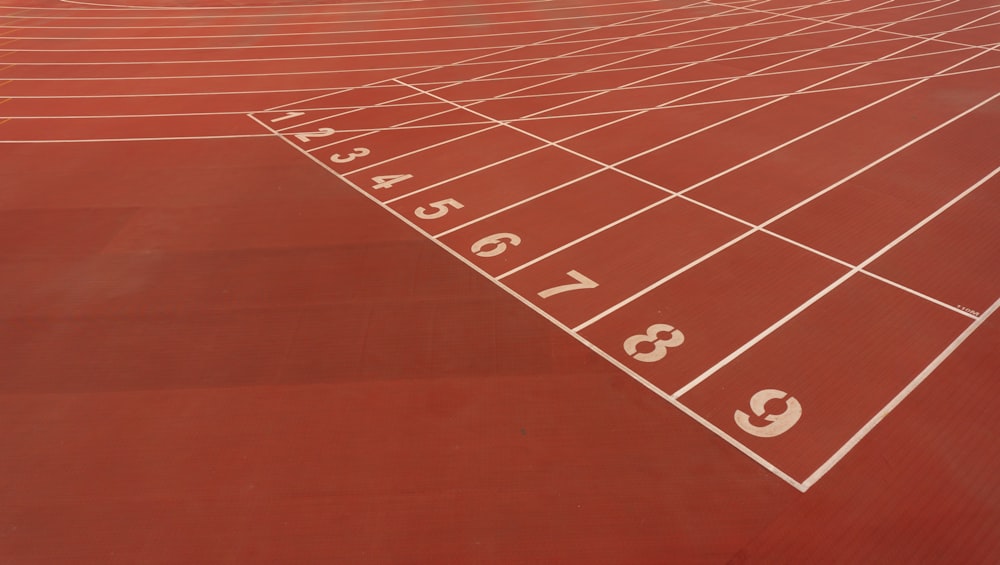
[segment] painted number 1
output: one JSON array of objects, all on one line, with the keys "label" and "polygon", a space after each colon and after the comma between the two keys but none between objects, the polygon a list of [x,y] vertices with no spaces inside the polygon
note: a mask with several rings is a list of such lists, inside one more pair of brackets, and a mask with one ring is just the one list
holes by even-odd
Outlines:
[{"label": "painted number 1", "polygon": [[269,121],[272,123],[276,123],[290,119],[302,116],[306,113],[303,112],[288,112],[281,116],[274,118]]}]

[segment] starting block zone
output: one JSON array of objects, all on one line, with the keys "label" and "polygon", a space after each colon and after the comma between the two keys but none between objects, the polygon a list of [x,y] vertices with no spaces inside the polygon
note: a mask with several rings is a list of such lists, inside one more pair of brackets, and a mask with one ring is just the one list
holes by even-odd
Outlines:
[{"label": "starting block zone", "polygon": [[[928,53],[928,38],[907,36],[890,42],[861,43],[856,29],[826,37],[843,48],[811,67],[800,61],[764,78],[749,76],[779,60],[766,53],[745,61],[740,80],[725,78],[710,64],[676,67],[669,80],[618,75],[592,74],[596,94],[559,95],[572,87],[533,87],[520,80],[434,82],[449,69],[336,92],[249,115],[253,119],[803,492],[816,482],[997,309],[997,280],[990,266],[1000,233],[978,210],[997,205],[1000,163],[989,141],[999,131],[996,56],[977,47]],[[940,155],[973,155],[960,170],[941,168]],[[666,50],[647,55],[669,66]],[[500,93],[516,89],[529,94],[505,98]],[[692,53],[676,50],[678,60],[689,60]],[[960,90],[962,100],[941,101]],[[647,86],[627,92],[622,83]],[[837,56],[858,62],[844,67]],[[615,105],[627,93],[629,106]]]}]

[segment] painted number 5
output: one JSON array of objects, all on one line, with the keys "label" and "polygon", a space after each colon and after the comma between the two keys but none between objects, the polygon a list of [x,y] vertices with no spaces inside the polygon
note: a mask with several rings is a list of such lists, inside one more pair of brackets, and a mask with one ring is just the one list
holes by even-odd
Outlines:
[{"label": "painted number 5", "polygon": [[455,209],[460,209],[465,206],[454,199],[447,199],[435,202],[428,205],[434,211],[430,212],[423,206],[416,208],[414,213],[418,217],[424,219],[436,219],[445,216],[449,211],[449,207]]},{"label": "painted number 5", "polygon": [[[683,344],[685,339],[682,332],[667,324],[654,324],[647,329],[645,334],[634,335],[626,340],[623,345],[625,352],[637,361],[646,362],[655,362],[664,358],[669,348],[677,347]],[[642,347],[645,351],[640,351],[640,344],[649,344]],[[664,333],[666,337],[661,337]]]},{"label": "painted number 5", "polygon": [[800,403],[790,395],[782,391],[774,389],[764,389],[753,395],[749,401],[752,415],[737,409],[734,414],[735,421],[742,430],[754,436],[768,438],[783,434],[796,424],[802,416],[802,408]]}]

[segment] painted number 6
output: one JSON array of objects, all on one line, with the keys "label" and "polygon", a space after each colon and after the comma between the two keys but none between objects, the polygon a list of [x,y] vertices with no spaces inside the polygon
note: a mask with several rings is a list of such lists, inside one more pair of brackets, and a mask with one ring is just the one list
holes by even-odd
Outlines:
[{"label": "painted number 6", "polygon": [[416,208],[414,212],[418,218],[427,219],[436,219],[445,216],[449,211],[449,207],[455,209],[460,209],[465,206],[454,199],[447,199],[439,201],[428,204],[428,206],[435,211],[430,212],[423,206]]},{"label": "painted number 6", "polygon": [[479,240],[472,245],[471,251],[479,257],[487,258],[497,256],[505,252],[508,248],[508,244],[515,247],[521,243],[521,238],[515,234],[509,233],[498,233]]},{"label": "painted number 6", "polygon": [[[627,354],[639,362],[655,362],[664,358],[669,348],[677,347],[683,344],[685,339],[682,332],[667,324],[654,324],[647,329],[645,334],[635,335],[625,340],[623,346]],[[653,346],[652,351],[641,353],[638,346],[643,343],[647,343]],[[668,334],[667,339],[661,339],[660,334]]]}]

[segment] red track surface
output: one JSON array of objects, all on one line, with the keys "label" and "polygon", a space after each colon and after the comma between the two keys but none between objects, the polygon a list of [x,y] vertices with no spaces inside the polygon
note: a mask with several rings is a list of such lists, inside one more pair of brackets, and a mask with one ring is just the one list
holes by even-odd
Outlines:
[{"label": "red track surface", "polygon": [[5,563],[497,563],[1000,562],[999,417],[1000,307],[1000,6],[979,0],[449,2],[107,3],[2,0],[0,20],[0,559]]}]

